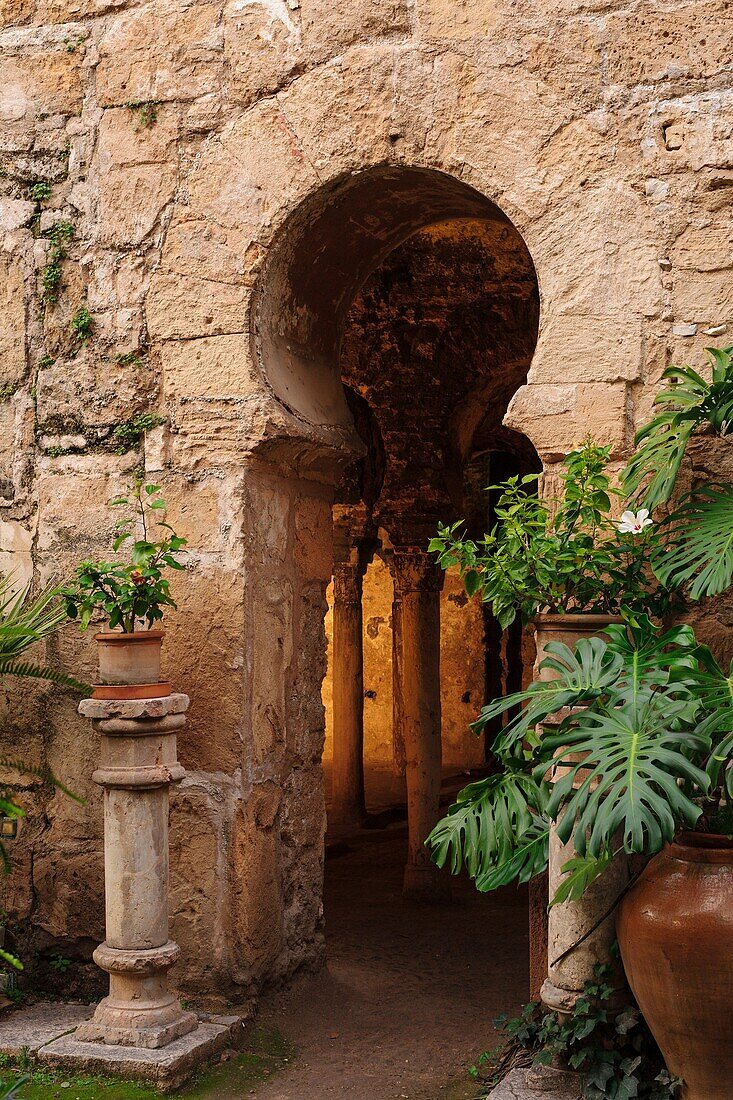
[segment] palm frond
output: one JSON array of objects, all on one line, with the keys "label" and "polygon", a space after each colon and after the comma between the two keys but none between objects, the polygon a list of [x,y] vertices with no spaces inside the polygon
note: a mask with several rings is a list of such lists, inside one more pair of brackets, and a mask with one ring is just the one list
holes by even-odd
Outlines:
[{"label": "palm frond", "polygon": [[80,681],[60,670],[26,661],[6,661],[0,660],[0,676],[11,676],[46,680],[59,686],[66,687],[85,695],[89,695],[92,689],[90,685]]},{"label": "palm frond", "polygon": [[7,660],[18,656],[32,644],[49,636],[66,620],[65,608],[59,599],[60,591],[55,587],[48,588],[35,598],[30,598],[28,585],[15,590],[13,574],[0,577],[0,660]]},{"label": "palm frond", "polygon": [[[22,761],[6,757],[0,757],[0,768],[13,770],[23,775],[33,776],[49,783],[80,804],[84,804],[84,799],[73,793],[49,768],[30,765]],[[22,809],[19,816],[23,814]]]},{"label": "palm frond", "polygon": [[689,366],[670,367],[663,373],[663,379],[672,384],[656,396],[655,403],[660,410],[635,436],[636,450],[621,476],[622,487],[629,497],[637,497],[650,509],[669,499],[674,489],[683,457],[691,436],[695,429],[707,423],[720,435],[727,435],[733,427],[733,346],[720,349],[706,348],[713,361],[712,381],[708,382]]}]

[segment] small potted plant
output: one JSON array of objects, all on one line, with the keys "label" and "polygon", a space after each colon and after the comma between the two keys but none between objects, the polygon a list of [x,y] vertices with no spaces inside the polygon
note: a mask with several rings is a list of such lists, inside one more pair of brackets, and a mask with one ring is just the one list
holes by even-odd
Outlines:
[{"label": "small potted plant", "polygon": [[117,523],[113,549],[116,555],[124,548],[128,553],[125,561],[84,561],[76,569],[72,583],[63,589],[67,615],[78,620],[81,630],[85,630],[98,612],[106,618],[111,629],[97,634],[100,682],[93,689],[96,698],[149,698],[170,695],[171,685],[160,676],[161,650],[164,631],[156,628],[166,607],[176,608],[164,571],[184,569],[178,555],[186,543],[158,514],[167,508],[159,486],[137,480],[128,496],[116,497],[109,505],[127,510],[127,514]]}]

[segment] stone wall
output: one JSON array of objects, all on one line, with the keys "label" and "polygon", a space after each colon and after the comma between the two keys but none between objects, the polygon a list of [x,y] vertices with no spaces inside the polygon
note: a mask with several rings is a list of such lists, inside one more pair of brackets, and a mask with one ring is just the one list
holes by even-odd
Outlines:
[{"label": "stone wall", "polygon": [[[414,230],[449,217],[488,216],[487,199],[512,222],[531,252],[541,291],[540,339],[528,380],[512,401],[508,423],[529,436],[549,470],[589,430],[622,461],[664,366],[673,359],[702,364],[702,348],[733,321],[732,263],[733,107],[729,53],[732,24],[730,0],[548,0],[361,0],[345,6],[316,0],[3,0],[0,17],[0,539],[44,580],[63,576],[79,558],[103,550],[114,522],[104,504],[141,464],[164,487],[172,519],[190,540],[189,567],[177,587],[181,609],[170,616],[166,656],[175,684],[192,695],[191,722],[179,750],[190,775],[174,803],[173,935],[183,944],[182,989],[245,993],[321,959],[323,669],[325,589],[330,575],[330,493],[355,444],[343,400],[335,351],[353,294],[386,252]],[[99,797],[89,778],[97,746],[70,698],[38,688],[7,707],[4,732],[16,755],[51,765],[86,801],[82,808],[31,783],[23,795],[31,812],[15,848],[18,863],[3,902],[41,952],[73,936],[82,955],[102,931]],[[70,629],[49,654],[80,675],[93,675],[93,642]],[[164,421],[143,434],[139,417],[147,412]]]}]

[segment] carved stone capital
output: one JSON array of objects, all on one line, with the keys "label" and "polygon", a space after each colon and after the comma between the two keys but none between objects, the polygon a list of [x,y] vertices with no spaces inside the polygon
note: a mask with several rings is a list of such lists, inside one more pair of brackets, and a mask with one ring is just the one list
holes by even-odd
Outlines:
[{"label": "carved stone capital", "polygon": [[333,579],[334,589],[334,603],[342,605],[347,604],[360,604],[362,597],[363,579],[365,570],[359,562],[348,561],[346,562],[335,562],[334,567]]},{"label": "carved stone capital", "polygon": [[387,559],[393,579],[396,598],[400,598],[409,593],[439,593],[444,583],[444,571],[427,553],[416,548],[395,548]]}]

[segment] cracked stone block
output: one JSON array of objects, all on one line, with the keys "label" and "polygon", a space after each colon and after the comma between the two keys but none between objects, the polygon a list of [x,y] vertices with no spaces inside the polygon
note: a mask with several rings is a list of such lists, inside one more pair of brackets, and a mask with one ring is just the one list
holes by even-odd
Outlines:
[{"label": "cracked stone block", "polygon": [[94,1006],[81,1004],[45,1003],[14,1011],[0,1017],[0,1053],[8,1055],[18,1054],[21,1050],[26,1049],[31,1053],[38,1053],[41,1048],[74,1031],[76,1027],[91,1016]]},{"label": "cracked stone block", "polygon": [[240,1017],[211,1016],[200,1022],[196,1030],[158,1049],[147,1049],[78,1041],[71,1032],[43,1047],[38,1054],[40,1063],[50,1068],[72,1070],[77,1073],[108,1074],[130,1079],[151,1081],[164,1092],[177,1088],[198,1068],[216,1054],[232,1044],[241,1024]]}]

